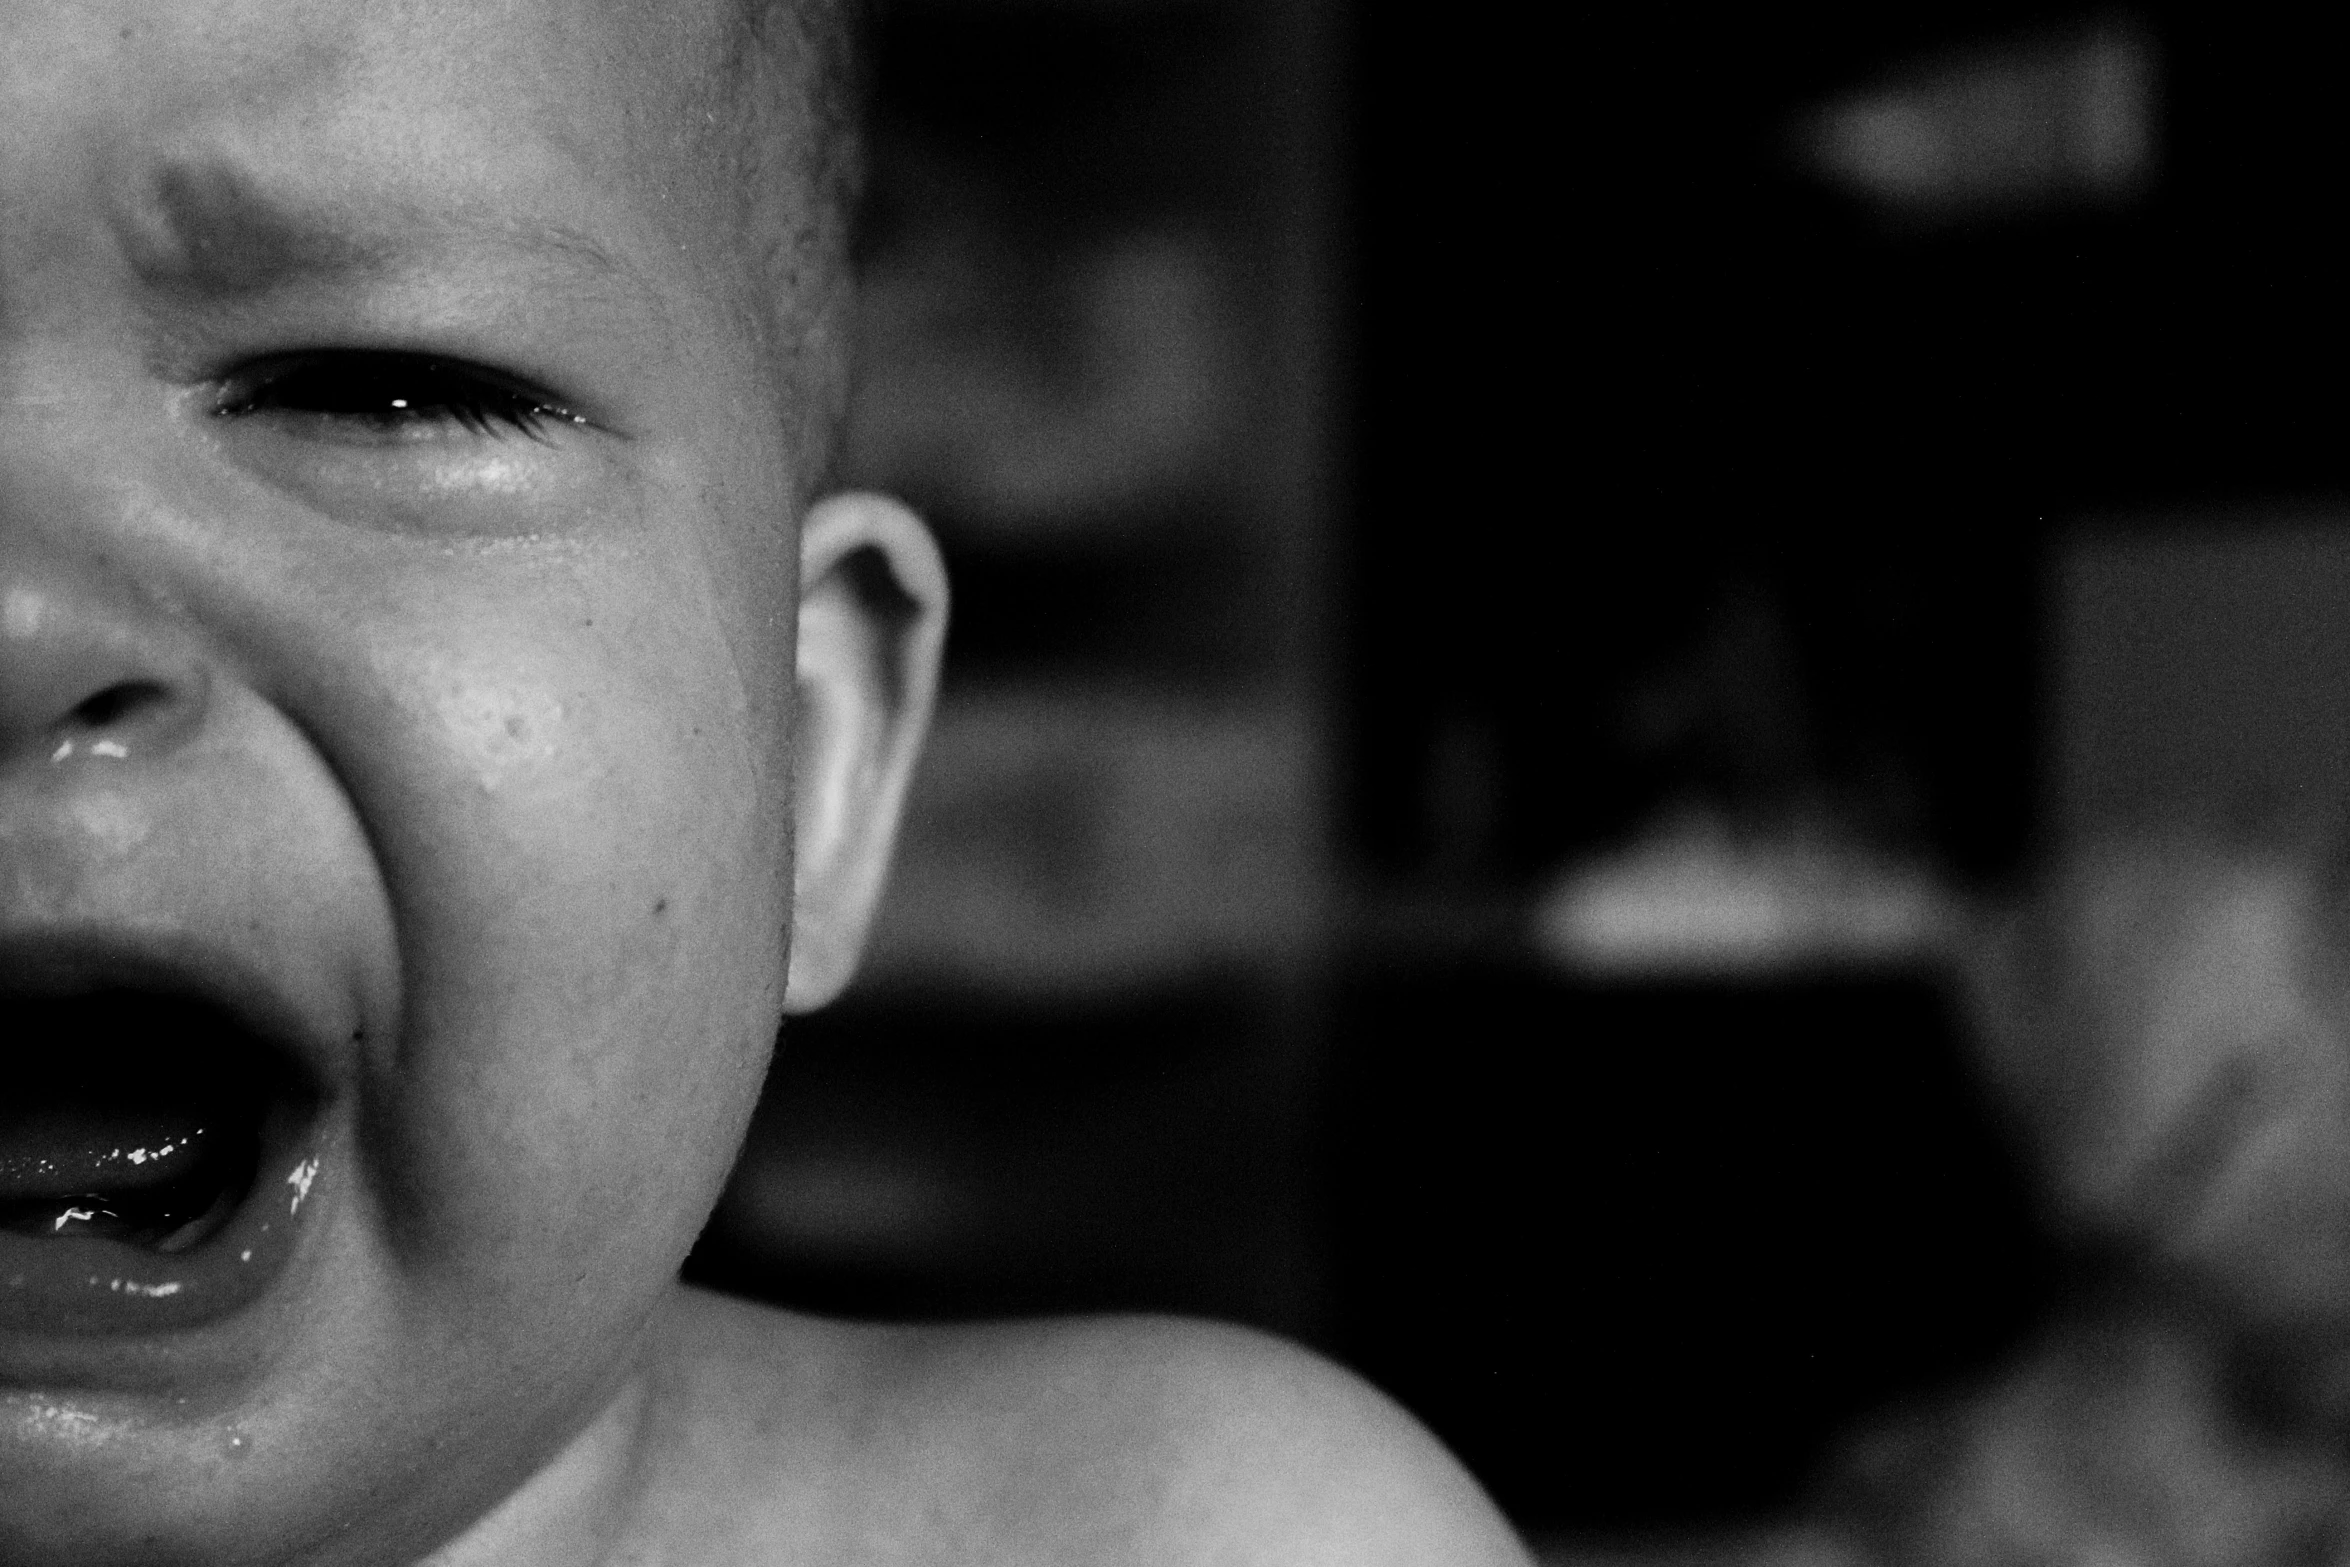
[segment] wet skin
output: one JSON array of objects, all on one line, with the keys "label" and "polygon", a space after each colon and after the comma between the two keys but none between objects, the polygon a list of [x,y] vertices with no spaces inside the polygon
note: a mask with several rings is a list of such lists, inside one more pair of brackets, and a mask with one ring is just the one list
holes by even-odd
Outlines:
[{"label": "wet skin", "polygon": [[[283,1206],[289,1251],[253,1298],[194,1316],[60,1305],[40,1277],[0,1304],[0,1560],[409,1560],[514,1487],[612,1399],[730,1160],[780,1013],[791,912],[789,703],[795,590],[790,400],[728,222],[727,167],[682,123],[715,33],[674,4],[651,27],[599,5],[118,4],[0,2],[0,986],[55,998],[130,986],[198,991],[247,1017],[302,1089],[255,1185]],[[159,1257],[143,1282],[170,1285],[182,1264]]]}]

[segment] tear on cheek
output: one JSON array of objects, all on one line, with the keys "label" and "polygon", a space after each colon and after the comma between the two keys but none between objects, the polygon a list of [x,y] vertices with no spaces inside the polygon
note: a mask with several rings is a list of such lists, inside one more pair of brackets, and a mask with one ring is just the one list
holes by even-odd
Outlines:
[{"label": "tear on cheek", "polygon": [[548,692],[490,684],[462,684],[446,692],[437,714],[445,731],[452,736],[483,792],[495,794],[521,777],[543,769],[555,759],[568,714],[566,704]]},{"label": "tear on cheek", "polygon": [[458,460],[452,459],[429,465],[419,490],[433,499],[463,504],[466,500],[499,501],[526,496],[547,484],[544,456],[534,451],[495,450]]},{"label": "tear on cheek", "polygon": [[370,445],[248,437],[232,443],[245,465],[306,509],[350,528],[391,535],[464,541],[568,539],[613,513],[634,514],[625,501],[630,476],[577,441],[559,447],[516,435],[464,442],[417,441]]}]

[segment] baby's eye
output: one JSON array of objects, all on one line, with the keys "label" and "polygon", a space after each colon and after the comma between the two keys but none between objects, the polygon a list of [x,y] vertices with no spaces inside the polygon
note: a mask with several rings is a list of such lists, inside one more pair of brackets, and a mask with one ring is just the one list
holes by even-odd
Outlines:
[{"label": "baby's eye", "polygon": [[483,366],[421,354],[371,351],[331,351],[283,356],[245,367],[227,378],[215,412],[222,417],[278,416],[324,423],[335,430],[379,439],[427,436],[453,428],[478,435],[514,433],[542,437],[551,425],[585,425],[588,421],[528,384]]}]

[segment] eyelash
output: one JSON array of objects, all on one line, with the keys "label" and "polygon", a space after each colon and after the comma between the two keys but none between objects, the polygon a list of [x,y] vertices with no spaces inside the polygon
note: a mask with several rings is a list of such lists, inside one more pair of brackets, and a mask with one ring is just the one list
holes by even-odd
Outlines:
[{"label": "eyelash", "polygon": [[355,425],[373,433],[395,435],[449,424],[481,437],[514,433],[542,440],[554,426],[585,426],[589,421],[538,390],[486,367],[428,355],[393,352],[347,351],[291,355],[248,368],[229,378],[215,414],[232,418],[275,413]]}]

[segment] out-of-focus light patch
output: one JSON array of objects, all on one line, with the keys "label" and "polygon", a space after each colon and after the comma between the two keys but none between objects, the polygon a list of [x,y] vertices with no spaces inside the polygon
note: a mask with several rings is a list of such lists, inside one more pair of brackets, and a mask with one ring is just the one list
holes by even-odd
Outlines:
[{"label": "out-of-focus light patch", "polygon": [[2156,173],[2158,51],[2150,34],[2133,22],[2110,20],[2087,29],[1941,58],[1881,86],[1832,101],[1805,118],[1799,140],[1812,171],[1896,215],[1932,221],[2018,210],[2122,204],[2149,189]]},{"label": "out-of-focus light patch", "polygon": [[942,702],[907,808],[896,867],[866,955],[865,983],[972,983],[999,993],[1062,997],[1130,992],[1236,962],[1267,963],[1298,951],[1316,927],[1311,818],[1317,763],[1305,715],[1279,700],[1217,708],[1178,698],[1072,685],[1064,688],[965,688]]},{"label": "out-of-focus light patch", "polygon": [[1609,857],[1570,869],[1536,908],[1536,948],[1567,971],[1596,978],[1755,978],[1820,970],[1905,968],[1939,962],[1961,922],[1956,900],[1930,872],[1818,834],[1743,841],[1709,820],[1680,823]]},{"label": "out-of-focus light patch", "polygon": [[[1219,472],[1245,428],[1242,409],[1249,346],[1227,280],[1228,267],[1211,239],[1190,232],[1136,233],[1069,255],[1047,283],[1007,259],[1003,236],[948,227],[905,255],[877,262],[860,288],[860,385],[845,428],[843,462],[852,481],[904,493],[954,517],[958,527],[1030,536],[1103,526],[1107,518]],[[928,204],[949,215],[956,203]]]}]

